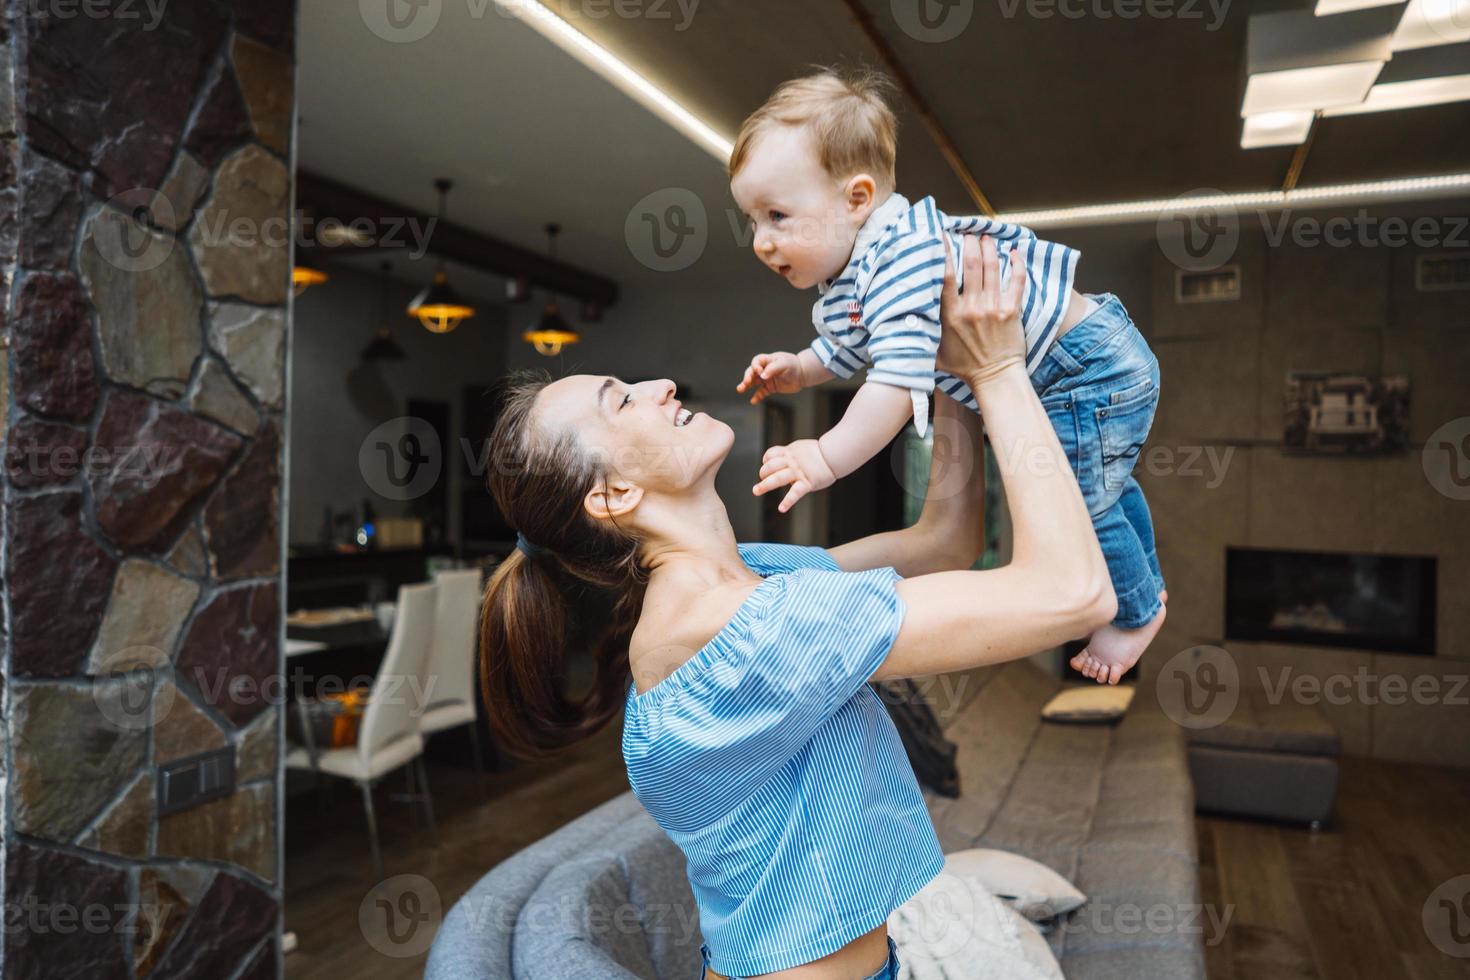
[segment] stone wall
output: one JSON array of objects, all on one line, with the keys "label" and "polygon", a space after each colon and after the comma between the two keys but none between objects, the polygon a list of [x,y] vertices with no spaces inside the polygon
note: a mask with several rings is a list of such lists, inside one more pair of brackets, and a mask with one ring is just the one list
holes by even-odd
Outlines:
[{"label": "stone wall", "polygon": [[[4,459],[4,819],[5,977],[278,976],[281,905],[278,778],[283,488],[296,10],[293,0],[191,0],[166,4],[11,5],[0,57],[15,73],[0,102],[0,263],[3,267],[5,452]],[[235,751],[237,790],[225,798],[160,818],[155,803],[158,766],[214,747]]]},{"label": "stone wall", "polygon": [[[1421,292],[1415,288],[1415,258],[1464,250],[1466,203],[1462,200],[1341,212],[1359,228],[1331,242],[1308,234],[1328,215],[1302,212],[1240,217],[1239,240],[1229,260],[1241,269],[1242,297],[1235,302],[1181,306],[1174,301],[1175,265],[1154,248],[1152,314],[1140,322],[1160,360],[1163,387],[1155,427],[1137,468],[1155,520],[1159,552],[1170,593],[1168,621],[1144,660],[1153,670],[1192,644],[1223,645],[1233,658],[1242,681],[1317,704],[1337,724],[1347,753],[1394,760],[1470,767],[1470,502],[1447,493],[1425,468],[1423,446],[1447,425],[1470,425],[1470,291]],[[1436,657],[1270,643],[1223,642],[1225,551],[1228,546],[1435,556],[1439,560]],[[1411,384],[1408,450],[1380,457],[1298,456],[1282,452],[1284,380],[1289,369],[1407,376]],[[1392,221],[1425,221],[1424,247],[1391,237]]]}]

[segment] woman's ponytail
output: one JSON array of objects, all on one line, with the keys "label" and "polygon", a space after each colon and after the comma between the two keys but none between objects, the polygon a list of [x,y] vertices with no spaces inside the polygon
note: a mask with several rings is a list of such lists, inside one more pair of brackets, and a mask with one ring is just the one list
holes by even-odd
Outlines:
[{"label": "woman's ponytail", "polygon": [[[599,731],[621,712],[629,683],[628,643],[641,606],[643,577],[636,560],[638,539],[612,524],[593,520],[583,509],[583,497],[604,474],[570,434],[552,437],[536,430],[531,410],[536,396],[551,378],[523,371],[509,379],[503,408],[491,439],[489,487],[506,519],[537,547],[534,557],[518,547],[497,567],[486,588],[480,618],[480,681],[491,731],[503,748],[523,757],[544,757],[565,749]],[[593,654],[595,670],[589,689],[577,694],[569,690],[568,657],[585,647]],[[589,611],[581,623],[574,622],[573,611]]]}]

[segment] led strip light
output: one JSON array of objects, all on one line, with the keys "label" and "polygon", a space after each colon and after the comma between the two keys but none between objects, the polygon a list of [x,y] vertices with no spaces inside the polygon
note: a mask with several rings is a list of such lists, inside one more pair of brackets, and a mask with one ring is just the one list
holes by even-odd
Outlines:
[{"label": "led strip light", "polygon": [[645,78],[625,62],[578,30],[558,14],[536,0],[495,0],[496,4],[509,15],[517,17],[680,131],[724,164],[728,161],[734,142],[719,133]]},{"label": "led strip light", "polygon": [[996,219],[1035,228],[1103,225],[1154,220],[1163,215],[1205,210],[1269,211],[1297,206],[1318,206],[1438,197],[1470,193],[1470,172],[1429,177],[1396,179],[1248,193],[1202,195],[1073,207],[1000,213]]}]

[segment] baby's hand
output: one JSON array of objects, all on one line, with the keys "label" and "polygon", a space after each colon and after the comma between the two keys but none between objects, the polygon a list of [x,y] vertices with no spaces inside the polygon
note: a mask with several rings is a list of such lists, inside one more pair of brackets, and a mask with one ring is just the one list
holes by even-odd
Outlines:
[{"label": "baby's hand", "polygon": [[835,475],[823,456],[817,440],[805,439],[783,446],[773,446],[765,452],[760,472],[761,480],[752,490],[758,496],[776,488],[790,484],[791,488],[777,507],[783,514],[809,492],[825,489],[835,483]]},{"label": "baby's hand", "polygon": [[751,388],[756,388],[750,399],[751,404],[756,404],[773,394],[794,394],[803,390],[802,373],[798,356],[788,352],[776,352],[768,354],[758,354],[753,358],[737,388],[737,392],[744,392]]}]

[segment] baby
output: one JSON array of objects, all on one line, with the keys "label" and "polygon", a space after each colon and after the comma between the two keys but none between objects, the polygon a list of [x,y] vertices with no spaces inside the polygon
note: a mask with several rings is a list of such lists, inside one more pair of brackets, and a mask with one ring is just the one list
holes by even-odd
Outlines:
[{"label": "baby", "polygon": [[928,426],[929,394],[935,387],[975,412],[978,403],[964,381],[936,369],[946,237],[961,281],[962,235],[989,235],[997,242],[1003,283],[1016,272],[1025,275],[1022,301],[1028,372],[1074,468],[1104,553],[1118,601],[1116,619],[1094,635],[1072,665],[1099,682],[1115,683],[1136,662],[1164,621],[1164,583],[1157,559],[1149,510],[1132,470],[1153,418],[1160,390],[1157,360],[1115,295],[1078,293],[1072,287],[1079,254],[1074,249],[1040,240],[1027,228],[979,217],[953,218],[939,211],[931,197],[912,203],[895,191],[896,120],[884,97],[887,80],[873,75],[847,77],[826,71],[786,82],[741,126],[729,163],[732,196],[752,224],[754,253],[796,289],[818,288],[812,321],[819,336],[801,352],[755,355],[736,390],[751,391],[753,404],[775,393],[789,394],[866,368],[866,377],[841,420],[822,436],[768,449],[756,493],[790,485],[778,508],[785,512],[807,493],[828,487],[883,450],[912,417],[921,437]]}]

